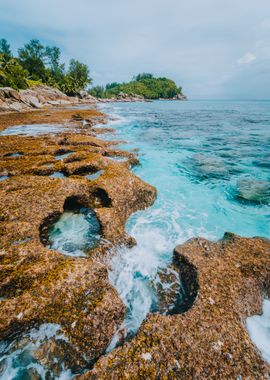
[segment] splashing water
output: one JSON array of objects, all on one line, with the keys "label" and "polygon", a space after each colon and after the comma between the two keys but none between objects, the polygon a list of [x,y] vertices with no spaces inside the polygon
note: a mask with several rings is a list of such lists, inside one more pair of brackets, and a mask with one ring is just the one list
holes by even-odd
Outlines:
[{"label": "splashing water", "polygon": [[263,314],[254,316],[247,318],[247,328],[250,336],[255,345],[257,346],[261,353],[264,359],[270,364],[270,300],[265,299],[263,303]]},{"label": "splashing water", "polygon": [[95,246],[98,242],[100,238],[100,226],[95,214],[91,209],[81,209],[79,212],[65,211],[49,231],[49,240],[51,243],[50,248],[56,250],[57,250],[66,255],[73,256],[85,256],[84,251]]},{"label": "splashing water", "polygon": [[43,379],[50,378],[54,378],[60,380],[67,380],[72,378],[72,374],[70,370],[65,370],[63,367],[59,377],[54,377],[49,368],[46,368],[46,364],[39,361],[38,356],[36,358],[36,353],[42,344],[46,343],[52,338],[56,341],[60,340],[67,341],[64,335],[58,332],[62,328],[56,324],[47,324],[42,324],[39,328],[30,330],[30,332],[23,335],[23,337],[14,339],[11,343],[7,342],[1,342],[0,347],[0,353],[1,357],[0,362],[0,375],[1,379],[10,380],[18,380],[32,378],[30,374],[32,374],[33,378],[39,378]]},{"label": "splashing water", "polygon": [[[214,240],[219,239],[228,231],[244,236],[269,236],[270,227],[269,206],[265,201],[265,192],[257,192],[258,181],[268,181],[270,177],[270,165],[266,165],[270,156],[269,148],[270,136],[270,111],[269,102],[164,102],[106,105],[102,106],[103,110],[119,119],[113,122],[116,134],[105,139],[125,140],[129,143],[120,147],[129,150],[139,147],[139,157],[141,165],[135,168],[133,172],[158,189],[158,197],[154,205],[150,209],[134,214],[129,220],[126,227],[129,234],[136,239],[138,245],[131,249],[120,247],[116,256],[112,259],[109,277],[127,307],[126,319],[113,339],[107,351],[113,349],[124,336],[134,335],[149,312],[151,312],[156,301],[156,295],[152,285],[157,279],[157,272],[171,263],[173,247],[195,236],[199,236]],[[247,199],[239,199],[239,180],[249,179],[252,187],[249,194],[255,192],[258,198],[263,194],[264,200],[252,203]]]}]

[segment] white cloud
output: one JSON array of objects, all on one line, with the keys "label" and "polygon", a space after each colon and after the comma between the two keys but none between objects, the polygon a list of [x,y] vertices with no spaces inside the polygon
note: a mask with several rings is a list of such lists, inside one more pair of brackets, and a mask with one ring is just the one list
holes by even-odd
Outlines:
[{"label": "white cloud", "polygon": [[252,61],[256,60],[256,56],[252,53],[249,52],[247,53],[237,60],[237,63],[240,65],[246,64],[250,64]]},{"label": "white cloud", "polygon": [[[0,0],[0,36],[8,39],[15,51],[31,38],[38,38],[45,44],[60,46],[65,63],[73,56],[88,64],[95,84],[104,84],[115,81],[127,81],[139,72],[146,71],[158,75],[172,77],[191,98],[221,98],[226,85],[230,81],[231,97],[234,97],[235,87],[232,82],[242,75],[244,69],[252,69],[263,60],[270,60],[269,30],[270,0],[260,0],[260,7],[255,0],[203,0],[166,0],[138,0],[134,1],[120,0],[48,0],[44,1],[30,0]],[[260,80],[261,88],[255,86],[259,97],[264,89],[269,92],[270,99],[269,72],[263,71],[264,80]],[[250,52],[237,60],[239,52]],[[254,74],[257,78],[261,72],[259,68]],[[243,89],[243,97],[247,93]]]},{"label": "white cloud", "polygon": [[270,18],[268,18],[264,19],[261,23],[261,28],[264,30],[270,30]]}]

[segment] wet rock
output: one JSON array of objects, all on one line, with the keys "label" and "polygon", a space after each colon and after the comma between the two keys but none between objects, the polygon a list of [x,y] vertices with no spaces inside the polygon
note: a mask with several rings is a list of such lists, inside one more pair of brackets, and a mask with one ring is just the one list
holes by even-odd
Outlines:
[{"label": "wet rock", "polygon": [[248,179],[242,179],[244,180],[239,180],[237,183],[237,189],[236,196],[238,199],[254,203],[261,204],[270,204],[270,181],[263,181]]},{"label": "wet rock", "polygon": [[171,265],[167,267],[158,271],[157,275],[154,282],[154,286],[157,297],[157,303],[156,307],[153,311],[158,311],[162,314],[172,314],[176,312],[177,306],[181,303],[182,295],[182,289],[180,277],[176,266]]},{"label": "wet rock", "polygon": [[[0,197],[0,251],[0,296],[5,298],[1,303],[0,324],[0,339],[9,340],[18,335],[22,336],[33,327],[48,323],[60,325],[69,345],[67,353],[67,344],[44,346],[39,352],[39,360],[51,368],[55,355],[60,357],[65,352],[67,356],[67,366],[72,365],[76,370],[87,361],[89,367],[104,353],[112,338],[123,321],[125,314],[125,307],[114,288],[109,284],[107,268],[105,264],[114,244],[130,244],[131,240],[124,231],[127,218],[134,212],[149,206],[155,201],[156,190],[130,172],[127,165],[112,162],[106,157],[112,144],[80,132],[79,125],[81,121],[72,119],[74,110],[51,110],[50,113],[42,111],[6,114],[0,114],[0,129],[2,130],[12,125],[27,125],[35,123],[66,123],[78,128],[74,134],[71,130],[60,135],[28,136],[1,136],[0,156],[0,173],[10,173],[11,179],[1,182]],[[57,218],[65,212],[66,201],[74,199],[83,207],[93,209],[100,223],[103,245],[87,249],[86,257],[70,257],[48,248],[43,239],[51,225],[52,218]],[[95,110],[75,111],[84,119],[92,119],[93,125],[105,117]],[[62,149],[67,149],[72,151],[77,161],[71,156],[63,160],[55,160],[55,153]],[[87,180],[83,174],[86,167],[91,169],[91,173],[103,169],[103,174],[93,181]],[[57,180],[48,176],[55,172],[67,173],[65,180]],[[14,157],[5,158],[5,154],[22,151],[25,155],[19,158]],[[55,372],[60,370],[55,363]],[[73,358],[68,356],[69,351]]]},{"label": "wet rock", "polygon": [[77,352],[71,344],[63,339],[58,339],[52,338],[41,345],[34,351],[33,356],[41,365],[51,372],[54,378],[60,376],[62,371],[66,371],[69,370],[74,373],[78,373],[88,366],[89,364],[83,357],[82,353]]},{"label": "wet rock", "polygon": [[[270,367],[263,359],[249,337],[245,323],[247,317],[256,314],[260,314],[262,310],[262,300],[265,293],[269,293],[270,283],[270,241],[266,239],[254,238],[241,238],[232,234],[225,234],[223,239],[215,243],[199,238],[193,239],[175,249],[174,261],[179,269],[184,266],[185,270],[180,273],[180,277],[185,283],[184,288],[188,289],[188,293],[192,295],[194,290],[198,286],[196,298],[185,313],[170,316],[157,314],[149,315],[134,338],[98,361],[92,370],[79,377],[79,379],[97,379],[146,378],[155,379],[159,378],[170,379],[233,379],[239,378],[260,380],[269,378]],[[193,268],[190,276],[189,264]]]}]

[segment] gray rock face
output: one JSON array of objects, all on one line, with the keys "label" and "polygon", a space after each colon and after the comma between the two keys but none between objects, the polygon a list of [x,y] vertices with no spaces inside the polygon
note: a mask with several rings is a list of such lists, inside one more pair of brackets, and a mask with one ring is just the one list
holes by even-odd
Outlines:
[{"label": "gray rock face", "polygon": [[172,99],[175,100],[187,100],[187,96],[183,94],[178,94]]},{"label": "gray rock face", "polygon": [[86,91],[81,91],[79,97],[70,97],[63,93],[59,90],[45,85],[37,85],[29,89],[17,91],[13,89],[8,87],[0,88],[0,111],[19,111],[31,109],[39,109],[45,107],[49,107],[61,105],[78,104],[96,104],[96,99],[88,94]]}]

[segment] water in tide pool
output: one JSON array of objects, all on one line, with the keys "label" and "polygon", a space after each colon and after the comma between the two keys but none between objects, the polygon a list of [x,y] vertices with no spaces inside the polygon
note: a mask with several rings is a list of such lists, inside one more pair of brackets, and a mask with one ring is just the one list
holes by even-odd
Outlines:
[{"label": "water in tide pool", "polygon": [[[132,249],[119,248],[118,255],[112,260],[112,268],[109,274],[111,282],[116,288],[127,307],[126,319],[121,329],[131,335],[135,333],[152,307],[154,300],[153,288],[152,284],[159,269],[170,263],[174,246],[190,238],[199,236],[214,240],[220,239],[228,231],[247,237],[258,236],[270,237],[270,102],[245,102],[199,101],[177,102],[160,101],[151,103],[131,103],[105,104],[101,110],[119,119],[111,122],[116,131],[116,135],[106,135],[108,139],[127,140],[127,144],[120,147],[126,149],[139,148],[139,157],[141,165],[134,169],[135,174],[158,189],[158,198],[151,208],[134,214],[129,220],[126,227],[130,235],[134,236],[138,244]],[[119,333],[115,336],[108,349],[111,350],[117,343]]]}]

